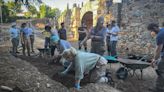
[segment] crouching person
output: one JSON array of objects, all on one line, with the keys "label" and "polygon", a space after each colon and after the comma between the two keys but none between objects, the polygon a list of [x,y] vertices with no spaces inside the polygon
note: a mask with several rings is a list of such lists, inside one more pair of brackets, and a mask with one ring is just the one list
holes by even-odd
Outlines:
[{"label": "crouching person", "polygon": [[[60,61],[60,63],[63,63],[61,64],[65,66],[64,62],[65,63],[67,64],[66,67],[69,65],[65,62],[67,61],[63,58],[61,58],[61,55],[65,49],[68,49],[72,47],[70,43],[71,42],[69,42],[65,40],[60,39],[58,36],[54,35],[50,37],[50,39],[51,47],[53,47],[54,48],[57,48],[58,52],[58,54],[56,54],[53,56],[55,60],[56,59],[58,61]],[[55,49],[52,50],[52,48],[51,48],[51,51],[54,53],[55,51]],[[55,62],[56,62],[57,61],[55,61]]]},{"label": "crouching person", "polygon": [[[89,73],[90,75],[90,82],[98,83],[105,82],[107,83],[109,79],[110,78],[106,76],[106,68],[107,60],[103,57],[97,54],[91,53],[86,52],[78,51],[75,49],[71,47],[70,49],[63,50],[65,51],[62,53],[62,57],[66,59],[67,61],[71,62],[70,66],[68,66],[66,70],[61,73],[63,74],[67,74],[70,69],[74,68],[75,72],[75,87],[76,89],[80,89],[80,82],[84,77],[84,75]],[[111,78],[110,79],[111,81]]]}]

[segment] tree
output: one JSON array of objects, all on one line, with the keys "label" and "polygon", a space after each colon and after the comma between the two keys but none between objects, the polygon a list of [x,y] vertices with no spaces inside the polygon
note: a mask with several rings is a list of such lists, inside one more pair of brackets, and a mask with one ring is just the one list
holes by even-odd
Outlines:
[{"label": "tree", "polygon": [[44,18],[46,15],[46,5],[42,4],[40,7],[40,18]]},{"label": "tree", "polygon": [[21,12],[21,4],[14,5],[16,4],[12,1],[8,1],[6,4],[6,5],[10,11],[9,14],[9,16],[16,16],[16,13]]},{"label": "tree", "polygon": [[42,2],[42,0],[15,0],[15,2],[14,0],[15,4],[17,4],[21,2],[22,3],[25,5],[29,6],[30,5],[30,1],[33,3],[37,3],[41,4]]},{"label": "tree", "polygon": [[29,13],[30,11],[32,16],[30,17],[32,17],[37,14],[37,10],[35,6],[31,5],[29,5],[28,9]]},{"label": "tree", "polygon": [[7,22],[9,19],[9,10],[7,6],[6,6],[4,1],[2,0],[0,0],[1,11],[2,15],[1,13],[2,16],[1,17],[3,22]]},{"label": "tree", "polygon": [[58,17],[60,14],[60,12],[58,8],[51,9],[50,7],[47,7],[46,12],[47,10],[46,15],[46,17],[51,18]]},{"label": "tree", "polygon": [[32,14],[32,13],[28,11],[29,12],[25,12],[24,14],[26,18],[30,18]]}]

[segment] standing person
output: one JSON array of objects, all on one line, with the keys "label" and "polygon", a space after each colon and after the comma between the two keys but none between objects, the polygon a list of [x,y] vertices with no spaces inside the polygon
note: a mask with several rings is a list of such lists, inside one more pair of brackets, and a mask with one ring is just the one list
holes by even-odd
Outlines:
[{"label": "standing person", "polygon": [[118,34],[120,30],[118,26],[117,26],[115,21],[112,21],[111,24],[111,29],[109,33],[110,35],[110,43],[111,47],[110,45],[111,56],[117,57],[117,47],[116,49],[118,40]]},{"label": "standing person", "polygon": [[[153,23],[152,23],[148,25],[147,29],[153,33],[157,34],[156,39],[156,51],[155,49],[154,57],[151,63],[154,68],[155,64],[157,64],[158,68],[156,71],[158,75],[158,77],[156,81],[156,87],[154,91],[155,92],[164,92],[164,28],[159,29],[159,26],[157,24]],[[159,58],[160,60],[160,62],[156,62],[158,61]]]},{"label": "standing person", "polygon": [[70,47],[72,48],[68,49],[64,50],[64,51],[62,55],[62,57],[66,59],[69,62],[71,62],[72,66],[69,66],[65,71],[61,72],[61,75],[66,75],[73,67],[75,71],[75,88],[79,90],[80,88],[80,83],[81,81],[84,77],[84,75],[90,73],[90,82],[99,83],[105,83],[110,82],[111,77],[107,77],[106,74],[106,70],[107,60],[103,57],[97,54],[91,53],[86,52],[78,51],[74,48]]},{"label": "standing person", "polygon": [[[111,51],[110,48],[110,34],[107,34],[106,38],[106,43],[108,54],[109,56]],[[110,24],[107,23],[106,27],[107,29],[107,33],[111,30]]]},{"label": "standing person", "polygon": [[15,56],[17,56],[17,50],[19,43],[19,31],[16,27],[16,23],[12,23],[10,30],[9,30],[11,38],[12,46],[12,54]]},{"label": "standing person", "polygon": [[42,32],[42,33],[44,36],[45,37],[44,48],[50,48],[50,41],[51,31],[51,27],[48,25],[45,26],[45,31]]},{"label": "standing person", "polygon": [[32,24],[31,23],[27,23],[29,24],[29,29],[31,33],[30,34],[30,39],[31,45],[30,43],[31,47],[32,53],[34,53],[34,39],[35,41],[34,33],[34,29],[32,28]]},{"label": "standing person", "polygon": [[95,53],[101,55],[103,55],[105,51],[105,45],[106,31],[107,29],[103,26],[104,22],[104,16],[103,18],[102,16],[98,18],[96,26],[92,29],[91,30],[90,32],[81,43],[80,45],[83,46],[81,45],[85,43],[83,42],[85,42],[89,39],[91,39],[91,53]]},{"label": "standing person", "polygon": [[61,22],[61,30],[60,28],[58,32],[60,39],[67,40],[67,33],[64,25],[64,21],[62,24]]},{"label": "standing person", "polygon": [[[82,46],[80,44],[84,39],[88,33],[87,29],[85,24],[83,22],[82,27],[79,27],[78,29],[79,37],[78,41],[79,39],[79,49],[80,51]],[[86,41],[83,45],[85,50],[86,52],[87,50],[87,43]]]},{"label": "standing person", "polygon": [[58,33],[56,29],[52,29],[51,26],[47,25],[46,27],[45,25],[45,30],[46,31],[42,32],[45,36],[45,48],[49,47],[50,49],[51,47],[51,56],[54,56],[54,53],[56,46],[51,45],[50,41],[50,37],[54,35],[57,36],[58,36]]},{"label": "standing person", "polygon": [[25,53],[26,48],[27,49],[27,53],[29,57],[30,55],[30,36],[32,32],[31,33],[31,29],[30,31],[28,27],[27,28],[27,23],[22,23],[21,28],[21,33],[20,31],[21,37],[21,41],[23,49],[22,52],[23,50],[23,55],[27,55]]}]

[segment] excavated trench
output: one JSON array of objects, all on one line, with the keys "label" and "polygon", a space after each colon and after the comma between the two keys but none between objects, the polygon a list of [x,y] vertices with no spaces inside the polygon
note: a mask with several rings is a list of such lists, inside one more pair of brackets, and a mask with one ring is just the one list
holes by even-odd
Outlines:
[{"label": "excavated trench", "polygon": [[[54,80],[61,83],[62,84],[68,88],[70,88],[74,86],[74,72],[72,71],[67,74],[69,75],[61,76],[59,73],[65,69],[59,64],[51,63],[52,64],[48,63],[52,61],[50,59],[46,59],[39,57],[29,57],[20,55],[20,56],[17,57],[23,60],[25,60],[35,66],[39,71],[40,72],[46,75],[53,80]],[[90,77],[86,76],[85,77],[81,82],[81,86],[87,85],[89,82],[89,78]]]}]

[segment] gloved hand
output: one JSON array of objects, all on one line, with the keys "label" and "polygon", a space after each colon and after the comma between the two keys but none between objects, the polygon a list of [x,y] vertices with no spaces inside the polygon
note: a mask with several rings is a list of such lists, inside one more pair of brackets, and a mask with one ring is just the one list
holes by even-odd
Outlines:
[{"label": "gloved hand", "polygon": [[59,75],[64,76],[67,74],[67,71],[62,71],[64,72],[60,72]]},{"label": "gloved hand", "polygon": [[78,90],[81,88],[79,83],[75,83],[75,88]]}]

